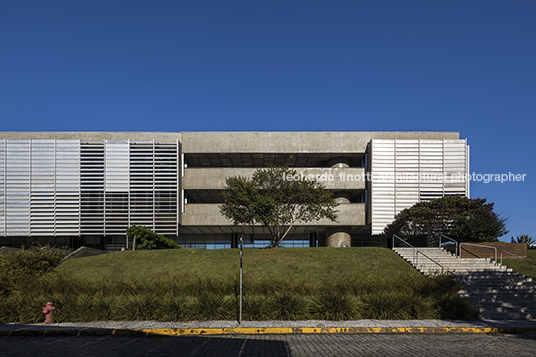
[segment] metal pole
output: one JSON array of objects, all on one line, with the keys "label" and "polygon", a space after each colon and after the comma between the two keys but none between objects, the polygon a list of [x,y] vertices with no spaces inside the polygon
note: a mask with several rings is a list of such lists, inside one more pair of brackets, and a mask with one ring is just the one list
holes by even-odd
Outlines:
[{"label": "metal pole", "polygon": [[242,320],[242,276],[243,256],[243,239],[241,236],[240,241],[240,274],[239,283],[240,287],[238,288],[240,289],[239,296],[240,294],[239,301],[239,324],[241,324]]}]

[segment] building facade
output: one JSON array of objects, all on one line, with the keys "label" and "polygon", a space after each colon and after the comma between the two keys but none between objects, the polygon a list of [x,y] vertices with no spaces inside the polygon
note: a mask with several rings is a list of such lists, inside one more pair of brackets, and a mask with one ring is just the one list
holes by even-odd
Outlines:
[{"label": "building facade", "polygon": [[317,178],[333,193],[338,205],[338,223],[325,220],[297,225],[283,243],[284,247],[386,245],[385,239],[379,235],[399,211],[419,201],[450,194],[469,195],[469,151],[467,143],[456,133],[406,132],[209,132],[159,133],[53,132],[0,133],[0,246],[18,246],[35,242],[75,248],[83,245],[101,249],[118,250],[128,246],[125,230],[132,224],[144,225],[175,240],[185,248],[236,248],[239,237],[243,237],[247,247],[263,247],[269,244],[270,236],[261,226],[250,227],[236,226],[220,214],[221,194],[227,177],[236,176],[250,177],[256,169],[278,165],[286,165],[297,170],[300,175]]}]

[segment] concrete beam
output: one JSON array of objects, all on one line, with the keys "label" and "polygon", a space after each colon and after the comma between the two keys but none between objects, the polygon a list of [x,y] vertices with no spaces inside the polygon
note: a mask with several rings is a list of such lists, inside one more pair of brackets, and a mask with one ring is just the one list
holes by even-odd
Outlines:
[{"label": "concrete beam", "polygon": [[184,132],[182,135],[183,153],[365,153],[368,142],[372,139],[459,139],[459,133],[449,132]]},{"label": "concrete beam", "polygon": [[[186,204],[182,218],[182,226],[219,226],[232,225],[232,222],[221,215],[219,208],[220,204]],[[365,225],[365,204],[342,204],[337,207],[338,220],[337,224],[327,219],[311,222],[304,224],[299,224],[300,226],[307,225],[321,225],[332,226],[337,225],[346,226]]]},{"label": "concrete beam", "polygon": [[68,140],[98,141],[107,140],[127,140],[129,139],[133,141],[173,141],[182,140],[182,133],[160,132],[0,132],[0,139],[26,140],[30,139],[41,140],[53,140],[51,139]]},{"label": "concrete beam", "polygon": [[[253,168],[186,168],[183,183],[184,190],[193,189],[198,190],[217,189],[219,190],[224,188],[226,178],[237,176],[251,178],[257,169]],[[311,175],[318,177],[320,182],[328,189],[337,190],[344,190],[365,189],[365,182],[364,180],[365,168],[296,168],[297,173],[304,176]],[[303,179],[300,175],[299,179]]]}]

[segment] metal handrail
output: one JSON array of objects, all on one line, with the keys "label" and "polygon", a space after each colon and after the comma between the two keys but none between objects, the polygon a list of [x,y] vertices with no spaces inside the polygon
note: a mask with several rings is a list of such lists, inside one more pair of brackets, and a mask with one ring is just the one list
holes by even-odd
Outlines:
[{"label": "metal handrail", "polygon": [[530,261],[514,254],[504,250],[502,250],[500,256],[500,265],[502,268],[503,252],[504,252],[513,256],[517,258],[525,261],[534,265],[536,265],[536,263]]},{"label": "metal handrail", "polygon": [[415,247],[409,243],[405,240],[394,234],[393,233],[392,242],[392,247],[394,251],[395,245],[395,237],[403,242],[407,245],[412,248],[413,255],[412,264],[415,264],[415,256],[416,258],[415,251]]},{"label": "metal handrail", "polygon": [[460,243],[460,257],[461,255],[462,245],[469,245],[473,246],[482,247],[491,248],[495,250],[495,259],[494,264],[497,265],[497,249],[496,247],[483,245],[467,243],[463,242],[464,243]]},{"label": "metal handrail", "polygon": [[[415,256],[415,247],[401,238],[393,234],[393,249],[395,248],[394,244],[395,240],[394,239],[395,237],[402,241],[413,249],[414,256],[413,260],[415,268],[418,269],[418,255],[421,254],[428,259],[433,262],[441,268],[441,275],[443,275],[445,269],[442,265],[418,250]],[[447,275],[450,274],[454,276],[461,281],[472,288],[477,291],[477,300],[478,318],[480,318],[480,305],[481,301],[480,294],[480,290],[475,286],[453,272],[449,270],[446,273]],[[478,246],[482,246],[468,243],[459,243],[460,258],[461,256],[461,244],[473,245]],[[495,247],[485,246],[483,247],[488,247],[496,249]],[[451,239],[450,238],[445,236],[445,238]],[[501,263],[502,261],[502,255],[501,257]]]},{"label": "metal handrail", "polygon": [[458,253],[458,247],[459,243],[455,240],[443,234],[440,234],[439,241],[439,247],[441,247],[442,241],[441,243],[441,238],[443,237],[455,243],[455,254],[456,258],[459,258],[461,254]]},{"label": "metal handrail", "polygon": [[447,273],[448,275],[449,273],[457,278],[463,282],[467,285],[471,287],[477,291],[478,297],[477,303],[478,313],[478,317],[480,317],[480,290],[470,283],[468,282],[464,279],[453,272],[449,270]]},{"label": "metal handrail", "polygon": [[415,266],[418,270],[418,255],[420,254],[422,255],[439,266],[440,268],[441,266],[441,275],[443,275],[444,269],[444,267],[440,264],[420,251],[417,251],[416,258],[417,256],[417,260]]}]

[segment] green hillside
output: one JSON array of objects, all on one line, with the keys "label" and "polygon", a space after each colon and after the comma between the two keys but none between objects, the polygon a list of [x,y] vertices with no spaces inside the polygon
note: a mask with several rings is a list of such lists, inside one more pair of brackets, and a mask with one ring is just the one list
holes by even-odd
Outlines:
[{"label": "green hillside", "polygon": [[[351,282],[377,290],[379,285],[386,284],[385,289],[391,289],[393,283],[398,281],[403,282],[412,281],[424,284],[428,280],[400,258],[392,250],[381,248],[353,248],[349,249],[329,248],[282,248],[278,249],[244,249],[243,264],[244,277],[251,281],[282,280],[289,279],[296,284],[300,283],[315,286],[320,282],[327,284]],[[239,249],[209,250],[184,249],[185,250],[128,251],[78,259],[73,259],[61,264],[55,271],[59,273],[70,274],[75,278],[91,281],[97,281],[104,278],[145,279],[158,277],[164,274],[168,276],[195,276],[203,279],[224,280],[237,280],[239,270]]]},{"label": "green hillside", "polygon": [[[55,321],[138,320],[181,321],[186,320],[236,319],[238,315],[238,302],[239,250],[184,250],[126,251],[85,258],[72,259],[58,266],[55,270],[28,282],[6,297],[0,311],[1,322],[34,322],[42,320],[40,308],[45,301],[53,301],[56,307]],[[380,319],[425,318],[475,318],[474,308],[466,301],[456,295],[457,283],[447,276],[431,278],[423,276],[388,248],[280,248],[276,249],[244,249],[244,320],[286,319],[325,319],[342,320],[368,318]]]},{"label": "green hillside", "polygon": [[[531,264],[519,259],[514,258],[510,259],[503,259],[503,264],[512,269],[526,276],[531,278],[536,279],[536,265]],[[527,255],[526,259],[536,264],[536,250],[527,250]],[[509,257],[506,253],[502,258]]]}]

